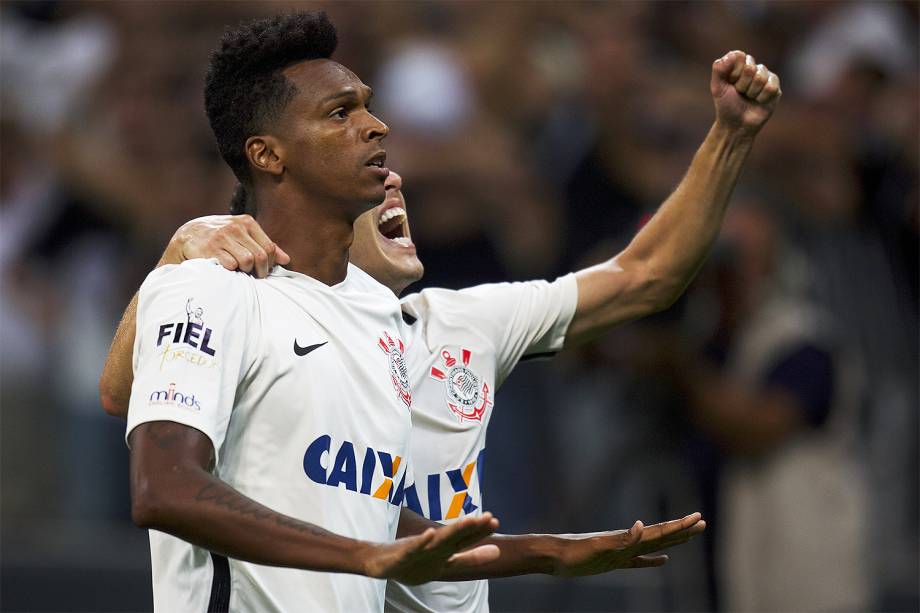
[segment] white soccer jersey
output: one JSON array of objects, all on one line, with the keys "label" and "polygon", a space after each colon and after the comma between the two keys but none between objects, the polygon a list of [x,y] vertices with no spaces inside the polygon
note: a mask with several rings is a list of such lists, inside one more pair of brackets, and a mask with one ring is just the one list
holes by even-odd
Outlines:
[{"label": "white soccer jersey", "polygon": [[[405,488],[403,504],[430,519],[446,524],[465,515],[481,515],[483,503],[480,489],[488,423],[494,409],[494,394],[522,357],[536,357],[560,350],[577,303],[577,283],[572,273],[551,283],[543,281],[483,285],[458,291],[431,288],[402,299],[402,310],[407,314],[404,335],[411,348],[407,354],[413,399],[411,449],[415,482]],[[387,585],[387,611],[488,611],[488,585],[486,581],[436,582],[410,587],[392,581]]]},{"label": "white soccer jersey", "polygon": [[[226,271],[214,260],[191,260],[177,266],[163,266],[150,274],[140,290],[134,358],[135,375],[128,418],[128,432],[143,422],[169,420],[192,426],[210,437],[217,454],[216,475],[242,493],[275,510],[348,537],[383,543],[395,539],[409,442],[411,397],[398,326],[402,324],[398,302],[391,292],[353,265],[342,283],[331,287],[303,275],[276,266],[266,280]],[[385,582],[348,574],[311,572],[257,565],[219,557],[165,533],[150,531],[155,610],[166,613],[217,610],[244,611],[380,611],[383,607]]]}]

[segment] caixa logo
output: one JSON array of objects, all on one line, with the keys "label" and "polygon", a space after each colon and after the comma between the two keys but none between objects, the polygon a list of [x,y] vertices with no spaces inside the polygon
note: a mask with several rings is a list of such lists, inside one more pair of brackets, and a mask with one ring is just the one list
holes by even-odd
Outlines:
[{"label": "caixa logo", "polygon": [[398,486],[394,490],[394,480],[401,463],[401,458],[369,447],[365,449],[359,467],[358,462],[359,455],[350,441],[344,441],[335,449],[333,458],[333,441],[329,435],[322,435],[315,439],[306,449],[303,460],[303,468],[307,477],[315,483],[332,487],[343,487],[348,490],[390,502],[397,506],[401,505],[405,476],[404,472]]},{"label": "caixa logo", "polygon": [[[404,497],[406,507],[434,521],[453,520],[458,518],[463,514],[473,514],[481,504],[477,505],[474,496],[481,486],[486,449],[482,448],[474,460],[458,468],[427,475],[421,483],[417,482],[399,490],[402,495],[394,503],[402,504]],[[475,474],[479,486],[471,489],[472,479]],[[447,493],[447,499],[443,498],[443,493]]]},{"label": "caixa logo", "polygon": [[167,323],[160,326],[158,332],[157,347],[161,346],[164,342],[176,344],[185,344],[197,349],[210,356],[215,356],[217,350],[210,346],[211,338],[213,332],[211,328],[205,328],[203,321],[203,307],[193,307],[192,303],[193,299],[189,298],[186,304],[187,319],[183,322]]},{"label": "caixa logo", "polygon": [[188,394],[176,391],[176,387],[175,383],[170,383],[168,389],[155,391],[150,394],[148,405],[152,406],[157,405],[169,405],[182,406],[193,409],[197,411],[201,410],[200,403],[194,394]]}]

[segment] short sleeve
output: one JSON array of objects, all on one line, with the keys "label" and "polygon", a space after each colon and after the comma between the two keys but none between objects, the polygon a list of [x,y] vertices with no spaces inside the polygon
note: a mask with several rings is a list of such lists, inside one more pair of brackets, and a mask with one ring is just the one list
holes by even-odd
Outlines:
[{"label": "short sleeve", "polygon": [[486,284],[457,291],[437,289],[428,289],[403,300],[404,309],[416,316],[420,315],[428,321],[430,344],[444,343],[441,333],[446,330],[474,330],[477,336],[484,337],[495,353],[497,385],[502,384],[520,359],[528,357],[547,357],[561,349],[577,303],[577,285],[573,273],[551,282],[544,281]]},{"label": "short sleeve", "polygon": [[832,356],[826,351],[809,344],[805,344],[786,354],[770,371],[767,380],[768,386],[780,389],[794,396],[803,412],[805,421],[814,427],[820,426],[827,420],[830,410],[834,385],[834,371]]},{"label": "short sleeve", "polygon": [[127,435],[138,425],[153,421],[173,421],[199,430],[211,439],[217,456],[226,434],[238,384],[244,371],[245,349],[249,309],[245,283],[236,274],[225,270],[213,260],[192,260],[179,265],[164,266],[153,271],[142,285],[139,294],[133,363],[134,376],[128,414]]}]

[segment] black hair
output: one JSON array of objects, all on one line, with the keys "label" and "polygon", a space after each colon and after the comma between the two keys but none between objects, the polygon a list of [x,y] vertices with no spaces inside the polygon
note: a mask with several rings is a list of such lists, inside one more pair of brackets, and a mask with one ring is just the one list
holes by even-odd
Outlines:
[{"label": "black hair", "polygon": [[[210,56],[204,89],[205,109],[221,155],[244,188],[251,183],[251,176],[244,148],[247,138],[266,129],[269,123],[275,120],[297,92],[295,85],[283,76],[282,70],[293,63],[311,59],[330,58],[337,45],[336,28],[323,12],[296,12],[247,22],[225,32],[218,47]],[[235,193],[231,207],[242,202],[243,210],[230,212],[246,213],[246,198],[244,192],[239,199]]]},{"label": "black hair", "polygon": [[237,184],[229,205],[229,210],[231,215],[239,215],[248,213],[255,217],[256,213],[255,207],[249,205],[246,190],[242,184]]}]

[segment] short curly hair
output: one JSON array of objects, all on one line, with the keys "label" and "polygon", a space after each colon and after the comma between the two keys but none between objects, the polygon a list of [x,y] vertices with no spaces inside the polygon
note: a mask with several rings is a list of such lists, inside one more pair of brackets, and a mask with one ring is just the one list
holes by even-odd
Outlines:
[{"label": "short curly hair", "polygon": [[251,185],[251,174],[244,149],[247,138],[263,131],[276,119],[297,92],[296,86],[281,73],[284,68],[299,61],[330,58],[337,45],[337,33],[335,27],[324,12],[297,12],[247,22],[225,32],[219,47],[211,54],[204,86],[205,109],[221,155],[243,186]]}]

